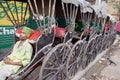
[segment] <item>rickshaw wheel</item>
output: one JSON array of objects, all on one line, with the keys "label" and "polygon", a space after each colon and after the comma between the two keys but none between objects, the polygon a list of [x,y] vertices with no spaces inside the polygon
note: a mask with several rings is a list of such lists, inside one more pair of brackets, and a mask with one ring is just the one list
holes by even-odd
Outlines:
[{"label": "rickshaw wheel", "polygon": [[66,69],[66,73],[69,79],[70,79],[76,74],[80,67],[83,55],[82,53],[83,51],[81,50],[85,50],[83,48],[83,41],[81,40],[79,41],[75,44],[71,50],[67,60]]},{"label": "rickshaw wheel", "polygon": [[70,50],[70,49],[69,45],[65,44],[66,43],[61,43],[63,44],[60,44],[55,47],[44,57],[43,64],[42,64],[39,76],[39,80],[65,80],[67,77],[65,73],[65,69],[66,63]]},{"label": "rickshaw wheel", "polygon": [[88,65],[89,63],[93,61],[94,57],[92,57],[96,55],[91,53],[94,51],[92,50],[95,49],[95,44],[94,44],[96,40],[95,38],[92,38],[88,43],[86,48],[84,54],[82,61],[82,68],[85,69]]}]

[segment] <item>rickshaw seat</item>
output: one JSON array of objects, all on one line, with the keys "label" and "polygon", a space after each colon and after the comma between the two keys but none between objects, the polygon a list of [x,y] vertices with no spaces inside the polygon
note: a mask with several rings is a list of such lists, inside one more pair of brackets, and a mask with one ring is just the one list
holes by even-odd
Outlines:
[{"label": "rickshaw seat", "polygon": [[40,50],[41,49],[45,46],[51,43],[53,43],[55,35],[54,28],[50,31],[52,32],[50,34],[49,31],[47,35],[44,35],[40,36],[40,37],[37,42],[36,45],[36,49],[37,47],[36,51]]},{"label": "rickshaw seat", "polygon": [[60,38],[64,38],[65,35],[67,31],[65,28],[57,27],[55,29],[55,36]]},{"label": "rickshaw seat", "polygon": [[56,28],[55,29],[55,33],[56,31],[55,36],[55,40],[52,46],[53,46],[53,47],[57,45],[57,44],[64,43],[72,41],[73,33],[74,32],[68,32],[66,29],[58,27]]}]

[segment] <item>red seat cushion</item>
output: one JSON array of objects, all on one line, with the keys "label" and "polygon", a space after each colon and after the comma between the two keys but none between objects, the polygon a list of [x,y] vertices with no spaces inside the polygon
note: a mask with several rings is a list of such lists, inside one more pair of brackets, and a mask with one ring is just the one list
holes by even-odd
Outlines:
[{"label": "red seat cushion", "polygon": [[55,29],[55,33],[56,37],[64,38],[63,37],[65,36],[66,32],[67,31],[63,28],[57,27]]},{"label": "red seat cushion", "polygon": [[88,27],[87,32],[89,35],[91,32],[91,31],[90,27]]},{"label": "red seat cushion", "polygon": [[34,34],[32,34],[29,38],[29,40],[33,40],[37,39],[40,35],[40,32],[36,30],[34,30]]},{"label": "red seat cushion", "polygon": [[[40,36],[40,32],[36,30],[33,30],[33,35],[32,33],[28,39],[30,40],[34,40],[36,39]],[[16,32],[17,35],[21,35],[19,34],[23,31],[20,29],[19,28]]]},{"label": "red seat cushion", "polygon": [[104,27],[105,32],[107,29],[109,31],[111,27],[109,24],[105,24]]}]

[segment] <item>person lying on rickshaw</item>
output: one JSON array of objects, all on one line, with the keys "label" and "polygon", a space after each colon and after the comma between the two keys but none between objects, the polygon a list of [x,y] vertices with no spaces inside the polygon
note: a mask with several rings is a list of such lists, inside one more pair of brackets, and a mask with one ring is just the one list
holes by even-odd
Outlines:
[{"label": "person lying on rickshaw", "polygon": [[12,74],[15,74],[21,67],[25,67],[26,65],[30,63],[31,58],[33,51],[33,49],[31,45],[28,40],[28,37],[33,33],[32,29],[31,29],[27,27],[23,27],[22,32],[20,35],[20,41],[17,41],[13,48],[13,49],[10,55],[7,56],[3,58],[3,59],[0,63],[0,80],[4,80],[9,76]]}]

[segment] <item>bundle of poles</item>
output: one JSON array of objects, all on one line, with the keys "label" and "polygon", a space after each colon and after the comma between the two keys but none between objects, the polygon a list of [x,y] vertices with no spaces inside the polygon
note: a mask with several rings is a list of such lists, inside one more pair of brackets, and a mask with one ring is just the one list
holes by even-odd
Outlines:
[{"label": "bundle of poles", "polygon": [[[29,5],[32,13],[32,15],[36,21],[38,27],[41,27],[45,26],[46,22],[45,24],[45,19],[47,11],[46,13],[45,11],[45,7],[44,0],[41,0],[42,6],[41,4],[42,12],[41,14],[38,8],[38,6],[36,0],[32,1],[34,2],[32,4],[30,0],[28,0]],[[52,25],[52,20],[51,20],[54,16],[55,12],[55,8],[56,0],[53,1],[53,4],[52,1],[53,0],[49,0],[49,6],[48,19],[48,26]],[[43,25],[42,26],[41,21],[43,21]],[[35,8],[36,9],[33,8],[34,6]]]}]

